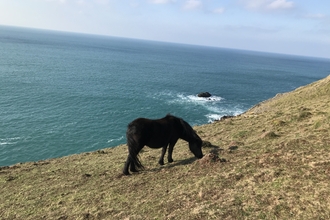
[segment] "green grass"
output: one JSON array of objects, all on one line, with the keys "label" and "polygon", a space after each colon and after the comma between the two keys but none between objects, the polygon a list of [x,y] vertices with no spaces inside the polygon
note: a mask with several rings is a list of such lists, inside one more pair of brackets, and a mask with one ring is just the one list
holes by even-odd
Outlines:
[{"label": "green grass", "polygon": [[214,123],[200,126],[194,128],[205,142],[203,149],[205,157],[197,161],[189,150],[186,142],[180,140],[176,145],[173,153],[174,163],[161,166],[157,163],[160,151],[147,148],[141,154],[141,160],[146,169],[130,176],[123,176],[121,172],[127,155],[127,147],[123,145],[112,149],[107,149],[43,161],[25,163],[0,168],[0,219],[330,219],[330,77],[321,80],[291,92],[277,96],[258,105],[239,116]]}]

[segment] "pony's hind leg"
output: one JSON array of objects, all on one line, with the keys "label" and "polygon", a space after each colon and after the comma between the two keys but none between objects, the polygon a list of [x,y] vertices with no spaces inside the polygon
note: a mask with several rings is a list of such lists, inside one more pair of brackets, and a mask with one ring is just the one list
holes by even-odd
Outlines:
[{"label": "pony's hind leg", "polygon": [[166,152],[167,148],[167,145],[162,147],[162,152],[160,158],[158,162],[160,165],[164,165],[164,156]]},{"label": "pony's hind leg", "polygon": [[144,169],[144,168],[139,159],[138,156],[139,153],[144,146],[145,145],[140,145],[134,149],[130,148],[129,151],[129,157],[130,161],[129,165],[130,165],[129,167],[131,172],[138,172],[138,169]]},{"label": "pony's hind leg", "polygon": [[138,172],[138,170],[137,170],[134,162],[133,161],[130,165],[130,171],[133,172]]},{"label": "pony's hind leg", "polygon": [[138,172],[138,171],[135,166],[134,162],[132,162],[132,158],[130,154],[129,154],[126,161],[124,166],[123,173],[125,175],[130,175],[129,170],[132,172]]},{"label": "pony's hind leg", "polygon": [[127,159],[124,166],[123,173],[125,175],[129,175],[130,174],[128,170],[130,165],[131,163],[132,165],[130,155],[128,155]]}]

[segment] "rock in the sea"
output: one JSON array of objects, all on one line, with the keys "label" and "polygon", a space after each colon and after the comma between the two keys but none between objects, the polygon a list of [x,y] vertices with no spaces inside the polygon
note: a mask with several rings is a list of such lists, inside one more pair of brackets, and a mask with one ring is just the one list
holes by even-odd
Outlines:
[{"label": "rock in the sea", "polygon": [[208,92],[203,92],[201,93],[200,93],[196,96],[200,97],[204,97],[207,98],[213,96]]}]

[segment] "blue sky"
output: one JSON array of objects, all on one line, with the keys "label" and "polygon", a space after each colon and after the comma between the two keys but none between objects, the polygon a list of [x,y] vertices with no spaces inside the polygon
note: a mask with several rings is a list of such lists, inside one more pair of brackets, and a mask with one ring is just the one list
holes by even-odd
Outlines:
[{"label": "blue sky", "polygon": [[330,58],[330,1],[326,0],[186,0],[0,0],[0,24],[5,25],[18,26],[113,36],[161,41],[231,48],[281,53]]}]

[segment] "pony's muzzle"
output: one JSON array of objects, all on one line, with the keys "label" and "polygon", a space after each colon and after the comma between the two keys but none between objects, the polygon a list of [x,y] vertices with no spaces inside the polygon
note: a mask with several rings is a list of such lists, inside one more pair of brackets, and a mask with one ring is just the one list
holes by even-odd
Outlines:
[{"label": "pony's muzzle", "polygon": [[195,156],[199,159],[203,158],[204,155],[202,154]]}]

